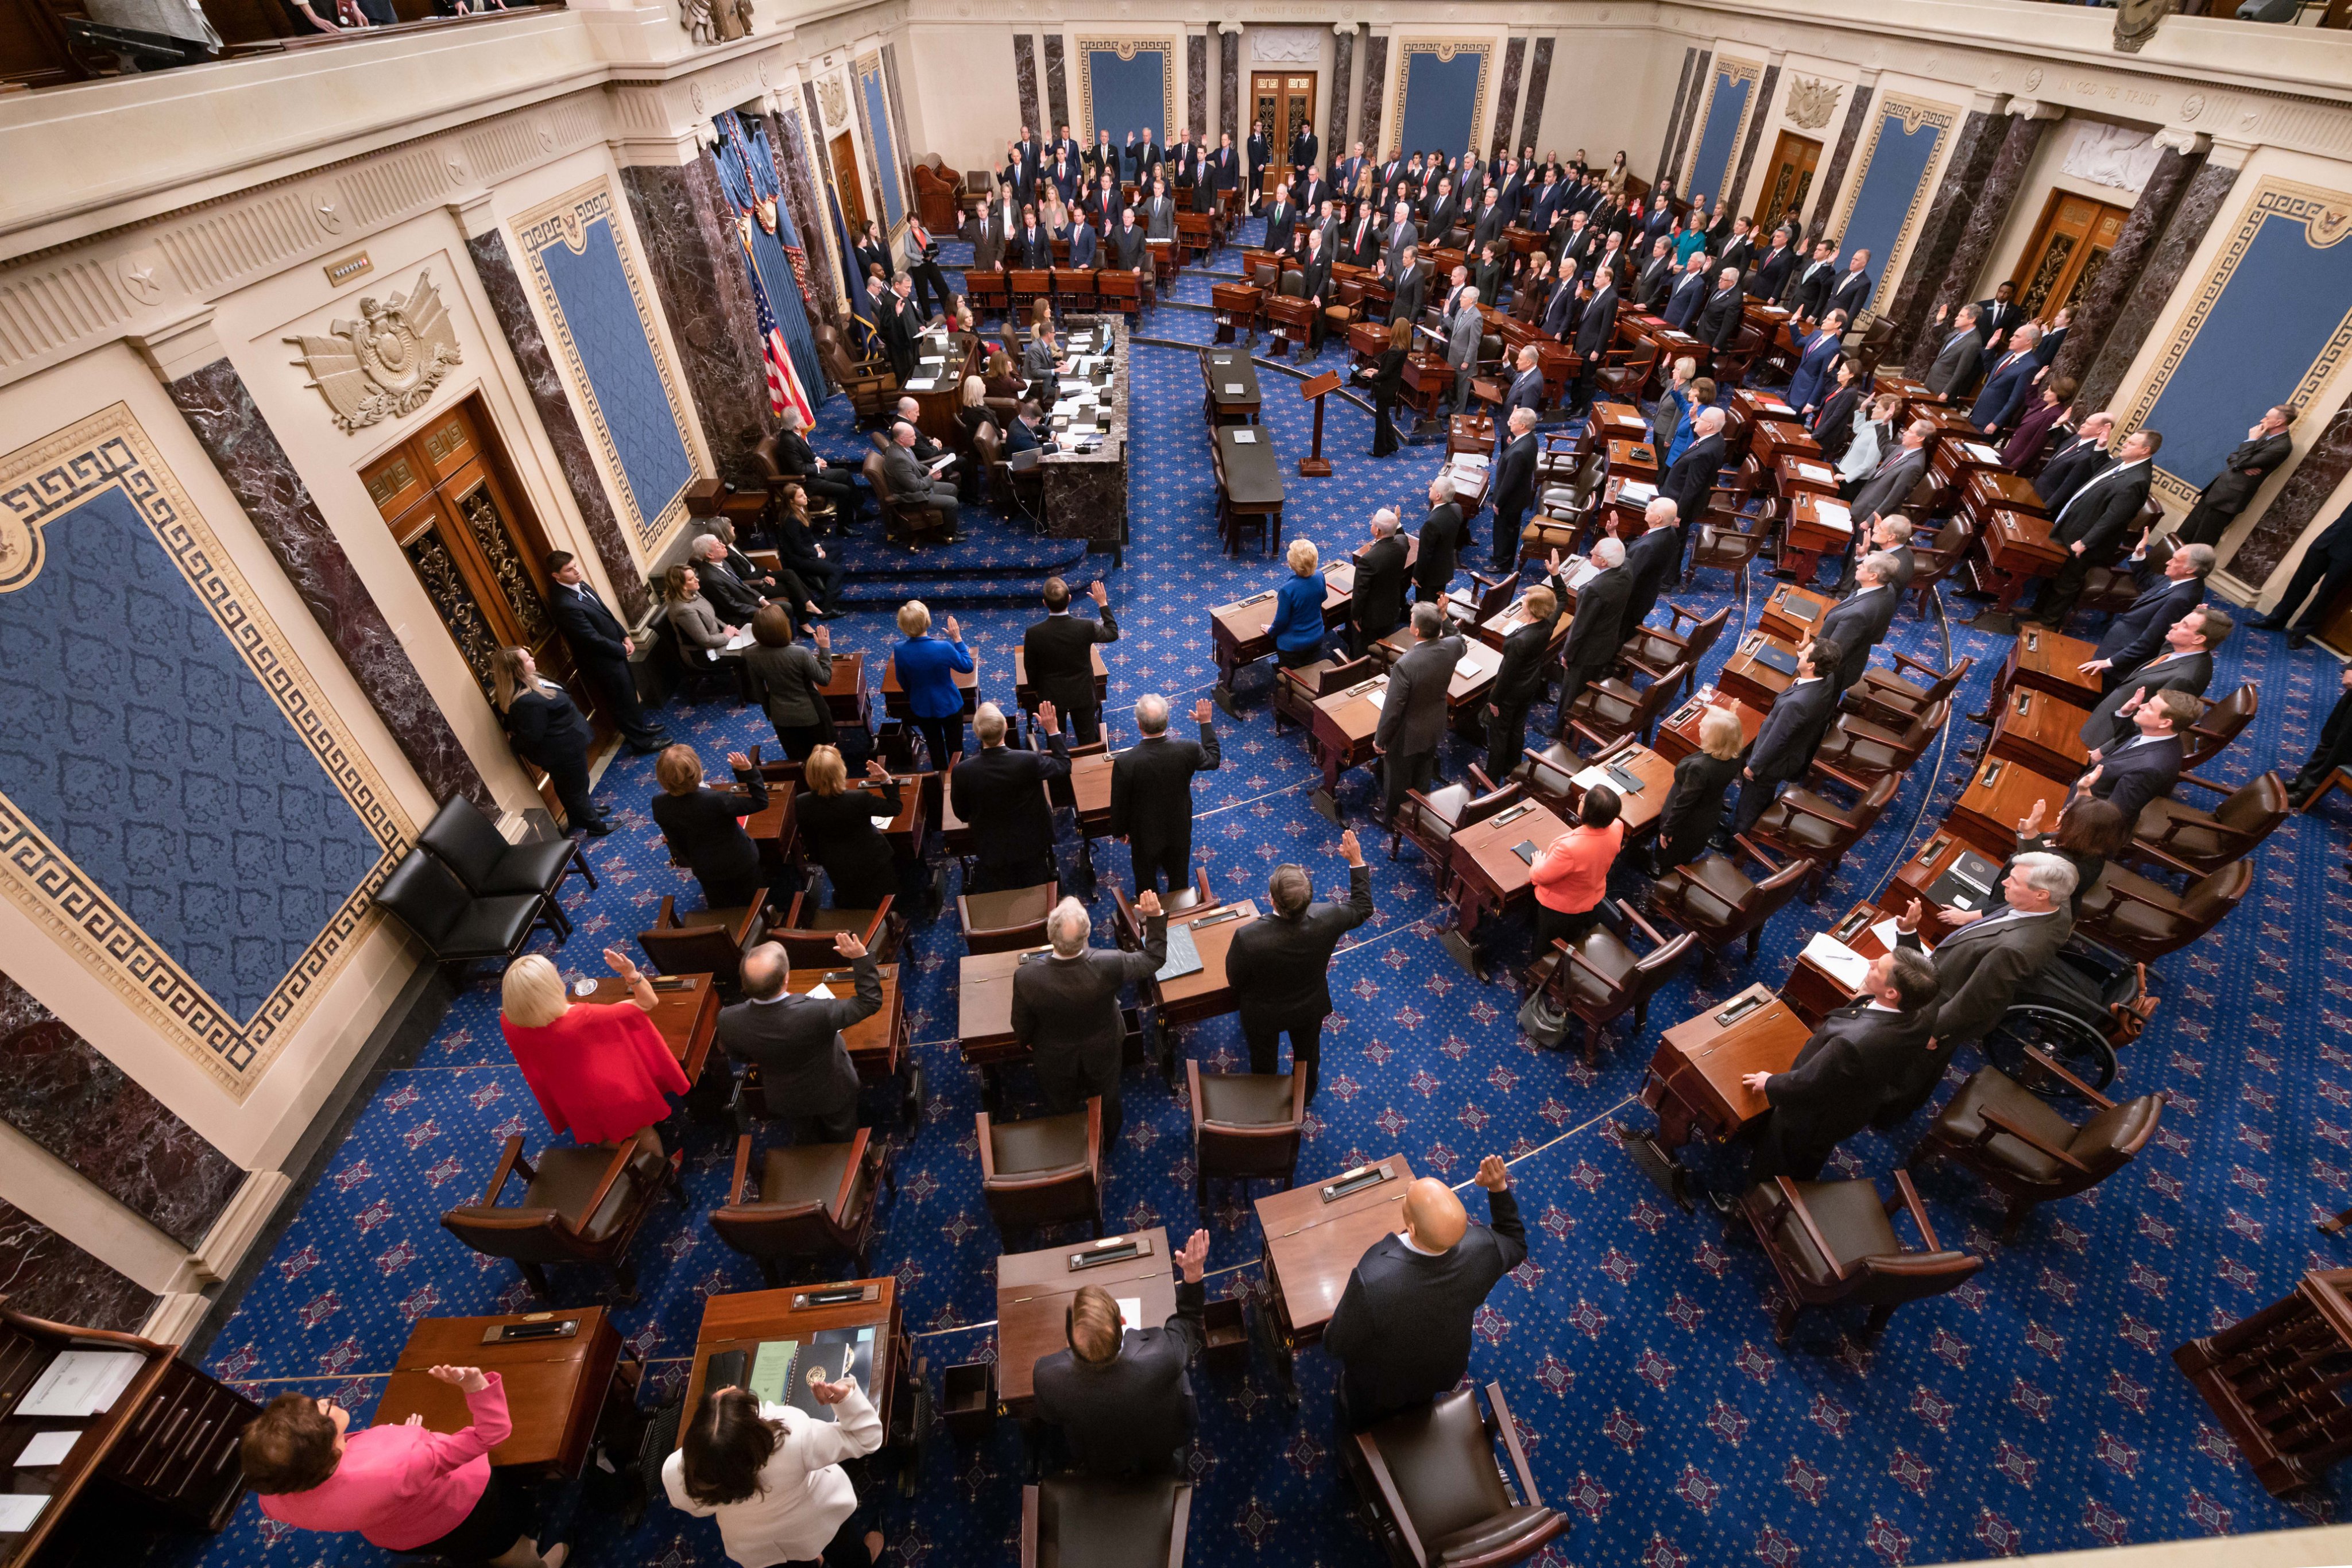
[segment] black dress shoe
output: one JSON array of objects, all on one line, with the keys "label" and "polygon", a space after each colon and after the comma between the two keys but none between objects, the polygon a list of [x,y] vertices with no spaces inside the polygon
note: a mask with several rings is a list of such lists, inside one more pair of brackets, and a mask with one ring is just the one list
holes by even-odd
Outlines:
[{"label": "black dress shoe", "polygon": [[2307,646],[2310,640],[2307,634],[2299,631],[2287,632],[2286,646],[2289,651],[2299,651]]},{"label": "black dress shoe", "polygon": [[1989,726],[1993,722],[1995,716],[1992,710],[1989,707],[1987,709],[1967,714],[1963,716],[1968,722],[1980,726]]},{"label": "black dress shoe", "polygon": [[1711,1188],[1705,1191],[1702,1196],[1709,1207],[1721,1218],[1727,1220],[1738,1218],[1739,1212],[1737,1200],[1733,1196]]},{"label": "black dress shoe", "polygon": [[583,831],[589,836],[599,837],[607,836],[614,831],[613,823],[609,820],[598,819],[583,825]]},{"label": "black dress shoe", "polygon": [[2284,632],[2287,628],[2287,622],[2276,616],[2266,616],[2252,622],[2251,625],[2255,629],[2272,632]]}]

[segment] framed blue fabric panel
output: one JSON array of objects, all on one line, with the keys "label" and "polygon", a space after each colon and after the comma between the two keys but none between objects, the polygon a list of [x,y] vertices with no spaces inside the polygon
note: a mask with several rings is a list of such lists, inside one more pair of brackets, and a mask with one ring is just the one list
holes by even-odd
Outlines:
[{"label": "framed blue fabric panel", "polygon": [[858,76],[862,108],[874,152],[878,162],[882,201],[887,217],[887,228],[894,232],[905,220],[905,203],[891,123],[887,109],[887,92],[877,56],[860,59]]},{"label": "framed blue fabric panel", "polygon": [[1731,159],[1756,82],[1759,67],[1748,62],[1719,61],[1712,76],[1713,89],[1684,194],[1692,198],[1704,193],[1720,200],[1727,194],[1721,187],[1729,174]]},{"label": "framed blue fabric panel", "polygon": [[2190,502],[2264,409],[2282,403],[2305,403],[2340,367],[2352,339],[2352,196],[2279,181],[2266,181],[2258,187],[2159,364],[2136,402],[2126,428],[2150,427],[2166,438],[2157,461],[2158,485],[2177,499]]},{"label": "framed blue fabric panel", "polygon": [[1884,100],[1860,169],[1853,178],[1853,195],[1841,230],[1841,267],[1857,247],[1870,251],[1869,271],[1874,279],[1873,304],[1891,297],[1890,260],[1908,237],[1930,195],[1927,176],[1934,162],[1942,137],[1954,124],[1958,111],[1949,106],[1906,103],[1891,99]]},{"label": "framed blue fabric panel", "polygon": [[1113,41],[1080,39],[1076,45],[1081,57],[1082,129],[1087,144],[1092,146],[1096,131],[1108,131],[1113,147],[1124,148],[1128,135],[1150,130],[1155,144],[1166,145],[1172,115],[1174,41]]},{"label": "framed blue fabric panel", "polygon": [[369,919],[368,900],[408,844],[412,827],[125,407],[120,404],[0,460],[0,887],[104,982],[240,1097]]},{"label": "framed blue fabric panel", "polygon": [[683,512],[683,492],[696,476],[684,402],[657,349],[650,302],[615,221],[609,190],[602,181],[519,218],[516,225],[541,303],[578,385],[586,389],[587,418],[612,471],[621,478],[619,500],[644,546],[652,549]]},{"label": "framed blue fabric panel", "polygon": [[1399,78],[1395,125],[1406,152],[1437,150],[1453,155],[1482,142],[1486,76],[1492,45],[1413,42],[1405,43]]}]

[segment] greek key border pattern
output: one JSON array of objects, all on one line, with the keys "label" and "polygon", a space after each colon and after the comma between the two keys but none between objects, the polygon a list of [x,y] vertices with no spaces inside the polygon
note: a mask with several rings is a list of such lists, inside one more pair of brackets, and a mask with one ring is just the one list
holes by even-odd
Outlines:
[{"label": "greek key border pattern", "polygon": [[1082,38],[1076,40],[1082,118],[1081,143],[1089,149],[1094,145],[1096,133],[1091,89],[1091,56],[1108,51],[1125,60],[1139,53],[1159,52],[1162,58],[1163,116],[1162,142],[1169,128],[1182,125],[1175,110],[1175,77],[1182,59],[1175,39]]},{"label": "greek key border pattern", "polygon": [[1478,57],[1479,68],[1474,92],[1474,115],[1469,141],[1472,148],[1484,148],[1487,110],[1487,85],[1493,63],[1493,40],[1413,39],[1403,42],[1397,57],[1396,89],[1391,120],[1392,135],[1402,135],[1409,86],[1411,57],[1419,54],[1435,55],[1444,61],[1466,53]]},{"label": "greek key border pattern", "polygon": [[[1938,153],[1943,150],[1941,140],[1958,122],[1961,110],[1956,106],[1888,97],[1881,98],[1875,109],[1871,136],[1846,178],[1847,193],[1837,228],[1841,235],[1849,229],[1878,145],[1890,119],[1902,121],[1907,134],[1922,127],[1934,127],[1938,132]],[[1935,154],[1931,154],[1927,167],[1922,172],[1895,239],[1888,245],[1885,255],[1876,257],[1877,276],[1867,309],[1874,304],[1877,294],[1887,289],[1896,272],[1895,259],[1904,255],[1932,192]]]},{"label": "greek key border pattern", "polygon": [[[656,327],[651,301],[617,214],[610,184],[601,177],[520,215],[512,223],[544,320],[562,353],[575,396],[587,413],[587,423],[604,456],[611,498],[634,528],[642,556],[648,560],[684,516],[685,494],[697,465],[688,416]],[[576,251],[587,227],[600,220],[607,225],[683,450],[688,454],[688,478],[651,519],[643,515],[560,302],[545,269],[542,252],[549,246],[561,243]]]},{"label": "greek key border pattern", "polygon": [[244,1099],[362,936],[381,922],[372,897],[413,842],[415,827],[335,713],[299,657],[265,612],[125,403],[119,403],[0,459],[0,504],[33,529],[110,489],[128,496],[205,609],[382,848],[379,860],[248,1019],[232,1016],[11,800],[0,794],[0,891],[238,1100]]},{"label": "greek key border pattern", "polygon": [[[2306,244],[2331,246],[2341,238],[2344,215],[2352,212],[2352,196],[2273,177],[2263,181],[2247,200],[2237,226],[2134,402],[2122,427],[2123,434],[2140,427],[2148,418],[2264,225],[2273,218],[2305,226]],[[2284,402],[2305,407],[2341,367],[2352,345],[2352,309],[2347,311]],[[2159,493],[2185,506],[2194,505],[2203,482],[2168,471],[2158,459],[2154,467],[2153,485]],[[2333,214],[2338,237],[2323,242],[2315,239],[2310,230]]]}]

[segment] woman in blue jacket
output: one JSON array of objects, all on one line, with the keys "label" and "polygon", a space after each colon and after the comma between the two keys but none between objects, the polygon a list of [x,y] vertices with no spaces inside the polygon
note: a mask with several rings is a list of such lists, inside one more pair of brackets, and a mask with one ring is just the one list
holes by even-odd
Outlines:
[{"label": "woman in blue jacket", "polygon": [[953,675],[974,671],[974,660],[962,641],[957,619],[950,615],[945,623],[945,641],[927,636],[932,622],[929,609],[919,601],[908,601],[898,612],[897,622],[905,639],[892,649],[897,681],[907,695],[916,724],[925,737],[934,769],[942,770],[963,750],[963,695]]},{"label": "woman in blue jacket", "polygon": [[1311,664],[1324,655],[1326,627],[1324,616],[1325,585],[1318,569],[1319,559],[1316,545],[1304,538],[1294,539],[1287,548],[1286,559],[1295,575],[1277,589],[1276,612],[1270,629],[1276,643],[1279,664],[1292,669]]}]

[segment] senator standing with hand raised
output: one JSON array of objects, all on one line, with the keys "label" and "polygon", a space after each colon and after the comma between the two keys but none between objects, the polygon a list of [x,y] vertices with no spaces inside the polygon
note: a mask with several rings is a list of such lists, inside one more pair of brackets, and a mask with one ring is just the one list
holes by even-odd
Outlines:
[{"label": "senator standing with hand raised", "polygon": [[1119,998],[1129,983],[1148,981],[1166,961],[1167,923],[1156,892],[1146,889],[1134,905],[1147,922],[1143,950],[1132,953],[1089,947],[1091,922],[1086,907],[1075,898],[1066,896],[1048,916],[1049,956],[1020,965],[1014,975],[1010,1021],[1015,1040],[1031,1050],[1048,1111],[1057,1114],[1081,1110],[1089,1097],[1102,1101],[1101,1137],[1105,1158],[1116,1144],[1123,1121],[1120,1092],[1125,1033]]},{"label": "senator standing with hand raised", "polygon": [[1307,1101],[1311,1103],[1319,1077],[1319,1031],[1333,1005],[1328,987],[1328,970],[1339,938],[1373,917],[1370,875],[1353,830],[1342,833],[1339,848],[1350,869],[1349,898],[1345,905],[1313,901],[1314,881],[1302,867],[1289,862],[1276,867],[1267,881],[1271,915],[1244,925],[1234,933],[1226,959],[1226,976],[1234,992],[1254,1074],[1274,1073],[1282,1036],[1289,1036],[1294,1071],[1307,1074]]}]

